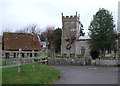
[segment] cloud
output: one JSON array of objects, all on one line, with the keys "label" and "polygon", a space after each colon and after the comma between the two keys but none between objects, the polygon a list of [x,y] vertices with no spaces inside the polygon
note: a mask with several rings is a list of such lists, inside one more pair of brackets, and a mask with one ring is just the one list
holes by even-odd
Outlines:
[{"label": "cloud", "polygon": [[104,8],[108,10],[113,13],[113,15],[116,23],[117,21],[117,8],[118,2],[119,0],[84,0],[1,0],[0,3],[1,8],[0,11],[3,14],[0,14],[2,23],[1,24],[3,29],[8,28],[12,28],[14,31],[25,26],[26,25],[34,23],[40,24],[41,28],[44,28],[49,25],[54,25],[57,27],[62,27],[61,13],[63,12],[65,16],[68,15],[75,15],[76,10],[80,15],[80,21],[84,24],[85,32],[89,31],[87,29],[91,20],[92,20],[93,15],[97,12],[99,8]]}]

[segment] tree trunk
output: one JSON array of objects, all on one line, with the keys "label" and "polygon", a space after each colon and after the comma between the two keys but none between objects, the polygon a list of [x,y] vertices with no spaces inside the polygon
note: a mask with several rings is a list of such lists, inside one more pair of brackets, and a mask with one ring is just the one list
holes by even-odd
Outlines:
[{"label": "tree trunk", "polygon": [[54,57],[53,54],[53,50],[51,50],[51,57],[53,58]]},{"label": "tree trunk", "polygon": [[102,54],[104,54],[102,50],[101,58],[103,58],[104,55]]},{"label": "tree trunk", "polygon": [[105,56],[105,51],[103,49],[102,53],[102,57],[100,58],[104,58]]},{"label": "tree trunk", "polygon": [[54,59],[56,57],[55,54],[55,49],[54,52]]},{"label": "tree trunk", "polygon": [[50,57],[50,49],[48,49],[48,57]]}]

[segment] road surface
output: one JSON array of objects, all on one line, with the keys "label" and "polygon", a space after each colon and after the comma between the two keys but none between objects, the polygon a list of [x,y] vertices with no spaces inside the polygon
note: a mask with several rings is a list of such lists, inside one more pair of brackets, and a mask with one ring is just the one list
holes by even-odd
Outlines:
[{"label": "road surface", "polygon": [[97,66],[99,67],[95,66],[50,66],[62,72],[63,75],[62,76],[59,80],[54,83],[55,84],[118,84],[118,67],[101,67]]}]

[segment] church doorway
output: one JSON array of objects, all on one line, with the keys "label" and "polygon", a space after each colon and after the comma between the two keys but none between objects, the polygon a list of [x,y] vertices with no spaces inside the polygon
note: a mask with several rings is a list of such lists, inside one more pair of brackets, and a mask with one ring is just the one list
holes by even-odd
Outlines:
[{"label": "church doorway", "polygon": [[90,52],[92,59],[95,59],[99,57],[99,52],[97,51],[92,51]]}]

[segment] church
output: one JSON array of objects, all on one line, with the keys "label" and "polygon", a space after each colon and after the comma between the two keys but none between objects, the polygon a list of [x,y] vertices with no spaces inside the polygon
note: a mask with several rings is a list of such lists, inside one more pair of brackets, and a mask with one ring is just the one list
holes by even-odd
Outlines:
[{"label": "church", "polygon": [[[88,42],[88,40],[90,40],[89,36],[83,35],[85,36],[80,36],[80,27],[81,23],[79,18],[81,17],[78,15],[77,16],[77,11],[76,14],[72,16],[64,16],[62,12],[62,31],[61,46],[61,56],[64,57],[91,57],[91,52]],[[114,57],[115,55],[115,54],[113,51],[109,54],[107,51],[105,56],[112,57],[110,56]],[[97,54],[95,55],[98,56],[98,53],[97,52],[93,52]]]},{"label": "church", "polygon": [[61,46],[61,55],[65,57],[69,57],[68,54],[69,56],[69,52],[70,53],[70,57],[76,57],[82,56],[89,57],[90,55],[90,50],[88,42],[89,38],[86,38],[82,36],[80,38],[80,25],[79,16],[78,16],[76,11],[76,15],[72,16],[63,16],[63,12],[62,15],[62,31]]}]

